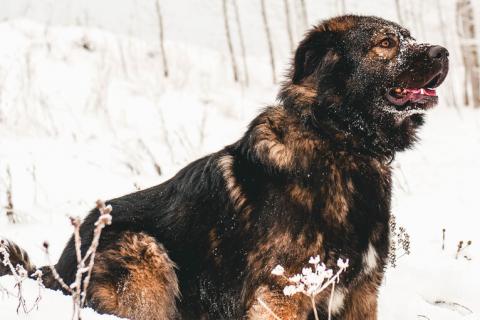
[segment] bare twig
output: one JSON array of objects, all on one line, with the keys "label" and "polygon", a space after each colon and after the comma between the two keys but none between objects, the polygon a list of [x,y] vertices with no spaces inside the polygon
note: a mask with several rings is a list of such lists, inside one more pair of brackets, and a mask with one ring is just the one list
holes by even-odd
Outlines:
[{"label": "bare twig", "polygon": [[167,60],[166,53],[164,45],[164,33],[163,18],[161,10],[160,1],[161,0],[156,0],[155,3],[157,16],[159,27],[159,37],[162,60],[164,71],[164,76],[167,77],[169,76],[169,72]]},{"label": "bare twig", "polygon": [[150,149],[142,139],[138,139],[138,142],[142,148],[143,148],[150,158],[155,169],[158,175],[161,176],[162,174],[161,166],[159,165]]},{"label": "bare twig", "polygon": [[270,60],[272,71],[272,79],[274,84],[277,82],[276,77],[275,57],[274,56],[273,44],[271,36],[270,29],[268,23],[268,19],[267,15],[266,10],[265,0],[260,0],[261,2],[261,10],[264,27],[267,39],[268,49],[269,47]]},{"label": "bare twig", "polygon": [[238,77],[238,69],[234,51],[231,37],[231,33],[229,23],[227,7],[227,0],[222,0],[222,4],[224,20],[224,24],[227,42],[227,44],[230,56],[233,72],[235,82],[238,82],[239,78]]},{"label": "bare twig", "polygon": [[[471,246],[472,242],[470,239],[469,241],[467,241],[466,245],[462,245],[465,243],[462,241],[461,241],[458,243],[457,250],[456,254],[455,259],[458,259],[459,255],[463,252],[470,246]],[[468,260],[469,260],[469,257],[467,256],[463,256]]]},{"label": "bare twig", "polygon": [[64,281],[60,276],[57,271],[54,265],[51,261],[49,250],[49,244],[46,240],[43,244],[43,247],[46,255],[47,261],[49,268],[51,271],[54,278],[61,286],[65,291],[71,294],[73,293],[72,290]]},{"label": "bare twig", "polygon": [[445,244],[446,230],[444,227],[442,230],[442,251],[445,250]]},{"label": "bare twig", "polygon": [[284,2],[285,13],[287,33],[289,41],[290,49],[292,52],[294,49],[294,44],[293,35],[291,27],[291,18],[290,11],[289,7],[288,0],[284,0],[283,2]]},{"label": "bare twig", "polygon": [[399,24],[403,25],[403,21],[401,9],[400,0],[395,0],[395,1],[397,16]]},{"label": "bare twig", "polygon": [[299,0],[300,2],[302,17],[303,22],[305,30],[307,27],[308,29],[308,19],[306,5],[305,0]]},{"label": "bare twig", "polygon": [[90,254],[90,260],[87,269],[87,275],[83,282],[83,288],[84,292],[81,305],[83,307],[85,304],[86,298],[86,294],[89,283],[91,277],[91,273],[93,268],[96,251],[97,250],[101,234],[104,227],[111,224],[112,217],[111,216],[112,208],[109,204],[107,207],[103,201],[99,200],[97,202],[97,208],[100,212],[100,216],[95,224],[94,237],[91,245],[87,252],[87,253],[83,260],[86,261],[86,260]]},{"label": "bare twig", "polygon": [[12,223],[16,223],[17,221],[15,216],[13,200],[12,191],[12,177],[11,173],[10,168],[11,167],[7,166],[6,173],[8,181],[7,184],[6,190],[7,204],[5,208],[6,210],[6,214],[9,222]]},{"label": "bare twig", "polygon": [[43,285],[41,277],[42,276],[41,271],[37,270],[33,275],[37,277],[38,290],[38,294],[34,302],[30,308],[28,307],[25,299],[23,293],[23,281],[28,278],[28,273],[22,265],[18,264],[15,267],[10,260],[10,254],[8,248],[8,244],[3,238],[0,242],[0,255],[2,259],[1,263],[9,269],[14,279],[17,292],[16,294],[11,293],[7,290],[2,287],[0,289],[2,292],[6,292],[8,295],[12,295],[18,299],[17,314],[21,310],[26,314],[30,313],[34,308],[38,307],[38,304],[42,297],[41,292]]},{"label": "bare twig", "polygon": [[452,310],[456,311],[465,316],[466,315],[473,314],[473,311],[469,308],[461,304],[454,302],[442,300],[434,300],[432,304],[434,305],[446,307]]},{"label": "bare twig", "polygon": [[455,259],[458,259],[458,257],[462,249],[463,245],[463,241],[459,241],[458,246],[457,244],[457,249]]},{"label": "bare twig", "polygon": [[480,62],[479,53],[480,49],[477,41],[477,36],[476,23],[474,13],[475,11],[471,0],[456,0],[457,33],[460,39],[461,50],[464,67],[464,79],[465,83],[464,88],[464,101],[465,105],[469,105],[475,107],[480,107]]},{"label": "bare twig", "polygon": [[233,1],[235,17],[240,41],[240,45],[244,70],[244,75],[245,85],[248,86],[249,84],[249,76],[248,67],[246,59],[246,53],[243,34],[242,29],[240,18],[239,9],[238,10],[237,0],[231,0]]},{"label": "bare twig", "polygon": [[277,320],[283,320],[275,314],[262,299],[258,298],[257,299],[257,300],[262,307],[271,315]]},{"label": "bare twig", "polygon": [[410,237],[407,231],[404,227],[397,225],[396,221],[396,217],[392,214],[389,221],[390,236],[389,259],[389,264],[395,268],[398,260],[402,257],[410,254]]},{"label": "bare twig", "polygon": [[64,290],[72,295],[73,307],[73,319],[77,320],[81,319],[81,309],[85,306],[87,291],[91,277],[96,252],[100,239],[101,234],[104,227],[111,224],[112,216],[111,218],[112,207],[109,205],[105,205],[104,201],[98,200],[97,205],[100,215],[96,222],[92,241],[84,256],[82,256],[81,247],[81,238],[80,231],[81,223],[79,218],[70,218],[71,223],[74,228],[74,239],[77,262],[77,269],[74,282],[69,287],[58,273],[50,259],[50,255],[48,250],[49,246],[47,242],[44,242],[44,247],[48,262],[54,278],[61,286]]}]

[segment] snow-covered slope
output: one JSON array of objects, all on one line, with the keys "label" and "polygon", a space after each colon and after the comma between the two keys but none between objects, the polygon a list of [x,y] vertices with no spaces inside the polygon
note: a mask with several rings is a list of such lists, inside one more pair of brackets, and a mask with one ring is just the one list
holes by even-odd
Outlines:
[{"label": "snow-covered slope", "polygon": [[[98,198],[106,199],[159,183],[196,158],[232,142],[242,134],[248,122],[259,109],[274,101],[277,86],[271,84],[268,56],[254,51],[248,57],[251,75],[249,88],[233,81],[227,51],[192,41],[176,41],[173,37],[167,38],[171,76],[164,80],[158,43],[87,27],[58,27],[21,19],[0,23],[0,140],[0,205],[6,204],[6,190],[11,186],[14,209],[19,223],[8,224],[4,211],[0,211],[0,235],[10,238],[27,249],[38,266],[46,262],[40,244],[47,239],[56,260],[72,230],[65,215],[83,216]],[[443,105],[432,111],[416,149],[398,156],[395,162],[395,191],[393,208],[398,224],[406,227],[411,237],[412,255],[399,258],[397,267],[388,269],[380,297],[380,319],[474,319],[480,319],[480,277],[478,221],[478,182],[480,178],[480,112],[466,109],[457,110]],[[70,317],[70,299],[51,292],[44,292],[38,311],[31,311],[33,319],[66,319]],[[0,295],[0,319],[16,319],[16,303],[13,298]],[[470,249],[455,260],[456,246],[460,240],[473,242]],[[0,278],[1,286],[12,288],[12,278]],[[279,58],[280,65],[287,63],[288,49]],[[445,251],[441,249],[443,227],[446,231]],[[29,293],[34,298],[34,282]]]}]

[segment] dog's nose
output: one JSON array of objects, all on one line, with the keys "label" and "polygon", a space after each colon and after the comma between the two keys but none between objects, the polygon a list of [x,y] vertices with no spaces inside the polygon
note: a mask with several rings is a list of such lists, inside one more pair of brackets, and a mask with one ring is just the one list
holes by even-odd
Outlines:
[{"label": "dog's nose", "polygon": [[448,57],[449,55],[449,53],[447,49],[441,46],[437,45],[429,48],[428,52],[428,56],[433,59],[444,59]]}]

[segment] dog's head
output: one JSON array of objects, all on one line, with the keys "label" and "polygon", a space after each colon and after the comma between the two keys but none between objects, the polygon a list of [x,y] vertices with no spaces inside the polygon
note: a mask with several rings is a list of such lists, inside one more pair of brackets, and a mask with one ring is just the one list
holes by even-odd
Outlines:
[{"label": "dog's head", "polygon": [[301,42],[295,54],[289,79],[284,85],[279,96],[287,107],[301,114],[304,119],[311,122],[320,130],[336,130],[335,137],[341,135],[358,147],[376,153],[383,154],[407,148],[414,142],[416,129],[422,124],[424,111],[436,105],[438,100],[435,88],[442,83],[448,73],[448,52],[444,47],[417,43],[407,30],[395,23],[374,17],[349,15],[330,19],[313,28]]}]

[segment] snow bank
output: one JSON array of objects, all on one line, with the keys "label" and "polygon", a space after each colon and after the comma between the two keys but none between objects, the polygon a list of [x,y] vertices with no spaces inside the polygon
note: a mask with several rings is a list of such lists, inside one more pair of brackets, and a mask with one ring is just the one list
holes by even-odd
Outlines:
[{"label": "snow bank", "polygon": [[[16,294],[13,289],[15,282],[12,276],[5,276],[0,278],[0,316],[2,320],[21,319],[35,320],[56,319],[70,319],[72,311],[72,302],[71,297],[63,295],[61,292],[44,289],[40,291],[40,300],[36,306],[34,302],[39,297],[38,290],[38,286],[36,282],[32,280],[27,280],[22,283],[24,290],[24,297],[27,302],[27,308],[32,310],[27,314],[17,313],[18,300],[12,295]],[[89,308],[82,309],[82,318],[86,320],[114,320],[120,318],[109,315],[100,315]],[[1,290],[9,287],[10,293]]]}]

